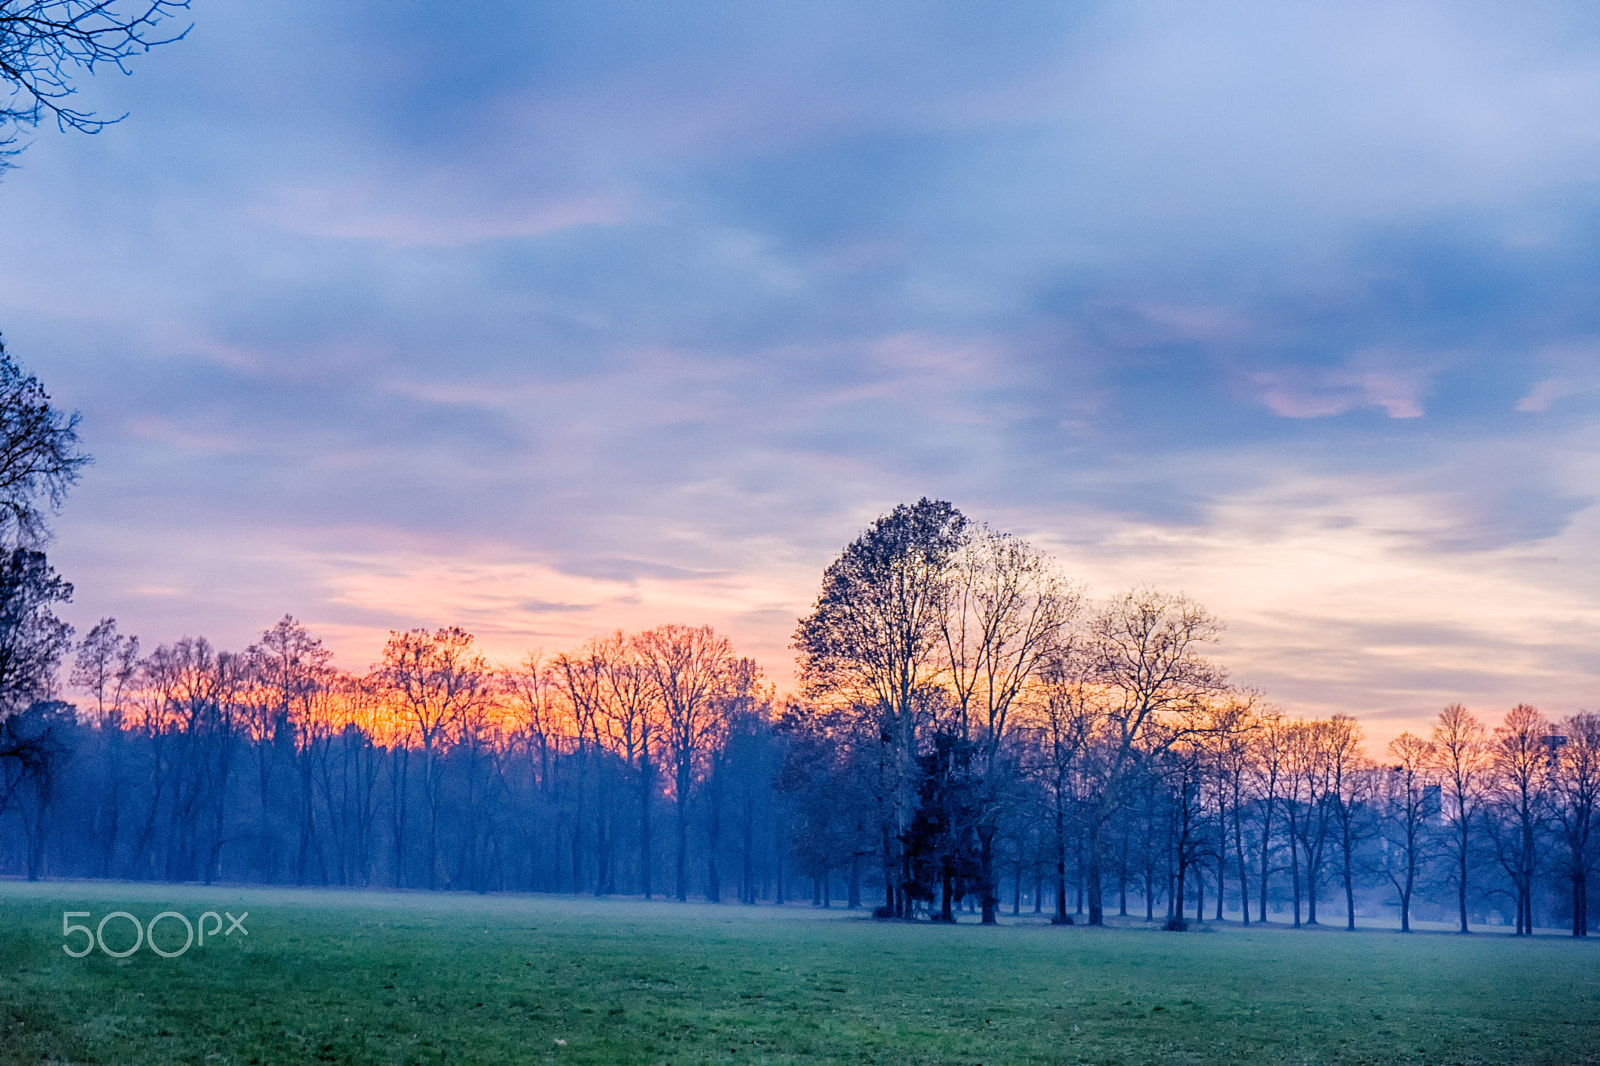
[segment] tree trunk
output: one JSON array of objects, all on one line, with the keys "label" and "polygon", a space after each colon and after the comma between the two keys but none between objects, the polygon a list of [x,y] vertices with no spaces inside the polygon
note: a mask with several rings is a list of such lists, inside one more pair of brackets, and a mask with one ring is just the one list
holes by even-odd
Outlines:
[{"label": "tree trunk", "polygon": [[1293,914],[1293,927],[1298,928],[1302,925],[1301,916],[1301,891],[1299,854],[1295,821],[1291,816],[1290,827],[1289,848],[1291,852],[1291,871]]},{"label": "tree trunk", "polygon": [[1238,865],[1238,876],[1241,900],[1241,925],[1250,925],[1250,905],[1247,863],[1242,841],[1242,813],[1238,802],[1234,803],[1234,841]]},{"label": "tree trunk", "polygon": [[1268,904],[1270,869],[1270,848],[1273,801],[1269,798],[1265,806],[1263,818],[1260,876],[1260,894],[1259,921],[1263,923],[1268,922]]},{"label": "tree trunk", "polygon": [[640,877],[642,894],[646,900],[651,899],[653,891],[652,873],[651,811],[653,795],[653,768],[647,756],[641,759],[640,770]]},{"label": "tree trunk", "polygon": [[1066,907],[1067,890],[1066,885],[1066,842],[1058,826],[1055,896],[1055,912],[1052,918],[1052,924],[1063,925],[1068,923]]},{"label": "tree trunk", "polygon": [[981,924],[988,925],[997,924],[997,911],[998,901],[993,841],[996,831],[995,826],[987,826],[980,830],[980,892],[982,915]]},{"label": "tree trunk", "polygon": [[688,843],[688,811],[689,767],[685,765],[679,768],[677,775],[677,843],[676,866],[676,895],[680,902],[686,902],[688,891],[687,859]]},{"label": "tree trunk", "polygon": [[1347,930],[1355,931],[1355,908],[1353,890],[1353,872],[1350,859],[1347,852],[1345,859],[1345,890],[1347,910]]},{"label": "tree trunk", "polygon": [[1103,906],[1101,876],[1101,860],[1103,827],[1097,818],[1091,825],[1088,844],[1087,879],[1089,914],[1089,924],[1093,926],[1103,925]]}]

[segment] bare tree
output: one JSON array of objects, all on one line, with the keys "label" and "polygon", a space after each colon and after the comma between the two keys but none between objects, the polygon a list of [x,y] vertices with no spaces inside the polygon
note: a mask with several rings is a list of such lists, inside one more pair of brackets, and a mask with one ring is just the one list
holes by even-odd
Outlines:
[{"label": "bare tree", "polygon": [[1428,844],[1428,799],[1430,782],[1429,769],[1436,759],[1430,743],[1406,731],[1390,743],[1386,751],[1394,763],[1384,776],[1385,828],[1385,872],[1398,894],[1402,932],[1410,932],[1410,910],[1418,876],[1426,859]]},{"label": "bare tree", "polygon": [[1508,712],[1502,725],[1494,730],[1492,742],[1491,811],[1487,821],[1499,860],[1512,884],[1516,902],[1516,935],[1533,935],[1533,891],[1548,814],[1548,788],[1552,749],[1545,739],[1551,733],[1548,722],[1536,708],[1521,703]]},{"label": "bare tree", "polygon": [[[167,846],[165,876],[172,880],[214,879],[220,870],[221,850],[226,841],[226,820],[232,762],[241,725],[238,696],[244,682],[244,663],[237,654],[216,650],[205,638],[186,638],[158,647],[141,664],[141,686],[149,703],[147,714],[167,750],[156,752],[157,781],[166,783]],[[202,825],[209,819],[210,845],[202,855]],[[162,800],[159,788],[152,790],[152,819]],[[139,851],[144,851],[153,826],[148,823]]]},{"label": "bare tree", "polygon": [[[316,696],[327,691],[332,680],[330,651],[299,622],[287,614],[246,649],[245,658],[254,690],[251,712],[253,730],[265,740],[268,735],[292,737],[298,785],[296,819],[298,834],[295,865],[296,883],[306,884],[315,839],[313,773],[319,753],[331,739],[330,724],[315,713]],[[263,799],[261,835],[269,833],[269,805],[265,802],[271,786],[271,755],[274,745],[262,744],[257,764],[258,784]]]},{"label": "bare tree", "polygon": [[1327,795],[1336,820],[1347,918],[1346,930],[1355,930],[1355,907],[1356,853],[1362,839],[1371,832],[1370,820],[1366,815],[1372,800],[1372,769],[1370,761],[1365,757],[1362,730],[1355,719],[1346,715],[1334,715],[1327,723],[1327,748],[1329,764],[1329,785]]},{"label": "bare tree", "polygon": [[1575,937],[1588,936],[1588,912],[1589,876],[1600,862],[1600,714],[1583,712],[1563,720],[1556,750],[1552,778],[1552,791],[1554,820],[1562,846],[1561,858],[1572,894],[1572,932]]},{"label": "bare tree", "polygon": [[125,694],[137,668],[139,642],[136,636],[118,634],[115,618],[102,618],[89,632],[81,643],[69,681],[72,686],[91,695],[95,701],[96,726],[103,730],[120,725]]},{"label": "bare tree", "polygon": [[340,766],[340,795],[335,799],[331,783],[324,777],[324,799],[330,811],[330,821],[341,827],[341,884],[369,885],[373,872],[375,841],[381,794],[378,784],[386,753],[379,743],[386,736],[387,714],[384,691],[369,677],[356,677],[340,673],[334,675],[325,698],[332,698],[337,713]]},{"label": "bare tree", "polygon": [[1318,925],[1318,893],[1323,880],[1329,840],[1338,820],[1340,783],[1343,771],[1359,748],[1359,735],[1352,731],[1354,719],[1341,715],[1328,720],[1309,720],[1298,723],[1295,756],[1291,766],[1304,787],[1304,804],[1297,822],[1290,817],[1304,860],[1308,924]]},{"label": "bare tree", "polygon": [[722,712],[738,664],[729,641],[706,626],[695,628],[670,623],[638,635],[635,646],[660,699],[666,749],[673,766],[676,815],[676,895],[681,902],[688,898],[688,808],[691,788],[702,761],[724,728]]},{"label": "bare tree", "polygon": [[552,757],[560,751],[562,720],[554,671],[545,661],[541,652],[535,651],[527,654],[517,666],[505,671],[502,677],[502,688],[520,722],[523,739],[537,759],[538,771],[535,777],[537,787],[546,788],[550,779]]},{"label": "bare tree", "polygon": [[1247,798],[1247,779],[1254,739],[1261,727],[1258,709],[1262,701],[1259,692],[1238,689],[1226,698],[1208,705],[1209,720],[1203,740],[1214,792],[1217,827],[1217,863],[1218,895],[1216,917],[1220,920],[1224,915],[1227,845],[1231,836],[1235,854],[1240,894],[1242,924],[1249,924],[1249,893],[1247,861],[1243,835],[1243,813]]},{"label": "bare tree", "polygon": [[70,647],[72,627],[54,616],[54,604],[70,602],[74,587],[57,575],[42,552],[19,548],[0,552],[0,715],[27,707],[32,702],[53,696],[58,664]]},{"label": "bare tree", "polygon": [[[137,0],[125,6],[106,0],[0,0],[0,82],[11,87],[11,102],[0,106],[0,150],[16,143],[18,126],[34,126],[45,114],[55,119],[60,128],[93,133],[121,119],[103,119],[68,106],[66,100],[75,93],[71,78],[75,69],[92,74],[97,67],[108,66],[127,74],[127,60],[156,46],[182,38],[188,29],[169,35],[157,26],[188,4],[188,0]],[[7,165],[3,159],[17,150],[0,151],[0,167]]]},{"label": "bare tree", "polygon": [[124,773],[124,707],[129,686],[137,672],[139,642],[137,636],[117,634],[115,618],[101,618],[81,643],[69,681],[74,687],[91,694],[95,701],[95,720],[105,761],[104,777],[96,806],[93,834],[101,850],[100,877],[110,878],[117,845],[123,801]]},{"label": "bare tree", "polygon": [[485,659],[473,649],[474,636],[454,625],[430,633],[424,629],[391,633],[377,672],[395,696],[422,750],[424,761],[424,785],[429,808],[428,878],[430,890],[438,886],[438,820],[441,797],[440,752],[461,724],[465,715],[492,696],[491,673]]},{"label": "bare tree", "polygon": [[1068,853],[1073,849],[1085,799],[1081,786],[1085,777],[1083,763],[1096,727],[1097,717],[1081,674],[1082,657],[1067,655],[1052,663],[1045,676],[1045,691],[1038,709],[1038,724],[1034,729],[1032,767],[1035,777],[1042,782],[1052,844],[1055,906],[1051,924],[1070,924],[1066,909]]},{"label": "bare tree", "polygon": [[1441,782],[1445,799],[1444,812],[1453,866],[1452,876],[1457,892],[1459,933],[1469,933],[1468,901],[1472,858],[1474,851],[1474,828],[1479,819],[1485,781],[1491,768],[1486,727],[1460,703],[1452,703],[1441,711],[1432,730],[1432,750],[1435,760],[1434,769]]},{"label": "bare tree", "polygon": [[739,658],[730,666],[715,715],[717,727],[707,750],[704,793],[707,877],[706,895],[709,902],[721,902],[721,879],[718,859],[723,846],[724,808],[733,772],[731,762],[738,749],[737,738],[750,735],[770,720],[773,695],[755,659]]},{"label": "bare tree", "polygon": [[1253,801],[1260,830],[1259,863],[1259,921],[1265,923],[1268,919],[1275,814],[1283,800],[1285,784],[1289,777],[1288,765],[1293,739],[1294,724],[1284,718],[1280,712],[1274,710],[1263,714],[1261,726],[1253,746],[1253,760],[1251,769]]},{"label": "bare tree", "polygon": [[37,881],[45,870],[45,847],[49,834],[61,773],[75,752],[71,735],[75,726],[70,705],[52,700],[39,700],[25,709],[0,720],[0,813],[15,806],[22,819],[26,842],[26,874],[30,881]]},{"label": "bare tree", "polygon": [[[585,786],[590,763],[598,748],[600,706],[604,698],[604,673],[598,640],[592,640],[576,653],[562,653],[553,661],[553,671],[572,716],[575,771],[574,803],[571,848],[571,874],[574,893],[582,891],[584,870],[583,849]],[[604,871],[596,880],[597,891],[604,887]],[[605,851],[602,822],[602,837],[597,852],[604,857]]]},{"label": "bare tree", "polygon": [[1091,681],[1098,704],[1092,749],[1099,754],[1085,763],[1091,778],[1087,790],[1091,798],[1085,810],[1087,845],[1087,887],[1090,924],[1103,924],[1102,871],[1104,836],[1109,821],[1123,803],[1138,766],[1192,732],[1190,726],[1175,726],[1171,719],[1226,689],[1226,674],[1201,656],[1201,648],[1219,636],[1222,627],[1203,607],[1188,598],[1140,588],[1120,596],[1096,615],[1090,626]]},{"label": "bare tree", "polygon": [[1047,557],[1026,542],[983,526],[969,526],[951,563],[941,627],[951,686],[959,715],[958,736],[974,743],[978,775],[976,832],[979,840],[982,923],[995,924],[998,901],[993,843],[1017,776],[1015,758],[1008,758],[1015,709],[1051,658],[1059,658],[1070,644],[1068,628],[1078,612],[1081,596]]},{"label": "bare tree", "polygon": [[618,757],[634,788],[634,797],[637,807],[639,855],[639,886],[647,899],[653,895],[652,871],[653,863],[652,816],[656,784],[656,758],[664,724],[660,692],[649,666],[642,660],[637,638],[630,639],[621,630],[593,643],[601,686],[597,720],[606,747]]}]

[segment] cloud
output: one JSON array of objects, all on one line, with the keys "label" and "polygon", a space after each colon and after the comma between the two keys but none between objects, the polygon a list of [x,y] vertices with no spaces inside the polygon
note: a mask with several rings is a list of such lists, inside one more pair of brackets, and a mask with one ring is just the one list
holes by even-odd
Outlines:
[{"label": "cloud", "polygon": [[420,201],[395,203],[388,188],[373,183],[328,189],[298,187],[279,190],[272,202],[246,211],[251,220],[308,236],[342,240],[367,240],[394,247],[457,247],[485,241],[537,238],[580,226],[618,226],[628,220],[632,209],[621,196],[603,193],[583,194],[530,203],[485,205],[457,188]]},{"label": "cloud", "polygon": [[1288,418],[1316,418],[1332,416],[1367,407],[1381,408],[1390,418],[1420,418],[1424,413],[1422,404],[1439,364],[1434,360],[1420,360],[1411,353],[1365,351],[1352,355],[1340,366],[1329,368],[1289,367],[1244,372],[1245,380],[1259,393],[1260,401],[1276,414]]},{"label": "cloud", "polygon": [[1542,377],[1515,403],[1515,410],[1522,413],[1545,413],[1557,402],[1571,397],[1600,392],[1600,346],[1591,340],[1569,342],[1548,347],[1539,353],[1536,364],[1555,372],[1552,376]]}]

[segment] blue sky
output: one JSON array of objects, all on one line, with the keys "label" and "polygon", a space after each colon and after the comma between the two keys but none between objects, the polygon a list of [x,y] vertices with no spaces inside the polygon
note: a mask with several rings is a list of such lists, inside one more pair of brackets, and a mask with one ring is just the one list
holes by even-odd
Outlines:
[{"label": "blue sky", "polygon": [[83,105],[130,118],[92,138],[42,128],[0,185],[0,327],[12,352],[83,418],[96,461],[57,522],[56,564],[79,588],[71,616],[81,629],[109,613],[150,644],[194,632],[237,646],[287,611],[326,635],[352,669],[372,661],[388,628],[461,623],[507,660],[530,646],[564,647],[606,627],[711,621],[787,680],[788,637],[830,558],[879,512],[928,494],[1048,547],[1098,595],[1141,582],[1190,592],[1230,623],[1218,658],[1297,714],[1351,711],[1379,738],[1457,698],[1493,717],[1519,699],[1560,715],[1599,703],[1600,593],[1600,13],[1584,4],[666,3],[197,3],[190,38],[81,84]]}]

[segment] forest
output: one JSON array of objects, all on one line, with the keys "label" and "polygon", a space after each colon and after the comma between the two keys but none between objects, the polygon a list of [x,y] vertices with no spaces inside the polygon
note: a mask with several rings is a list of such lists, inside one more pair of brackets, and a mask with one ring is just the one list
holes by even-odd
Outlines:
[{"label": "forest", "polygon": [[995,922],[1007,909],[1067,924],[1130,915],[1180,930],[1208,918],[1357,926],[1360,919],[1504,925],[1519,935],[1554,926],[1587,935],[1600,841],[1600,715],[1584,712],[1556,721],[1523,704],[1491,726],[1458,704],[1441,709],[1427,736],[1405,733],[1371,758],[1356,719],[1294,720],[1258,692],[1235,686],[1211,655],[1222,624],[1185,596],[1144,588],[1096,602],[1029,543],[968,519],[951,504],[924,499],[881,516],[824,570],[817,600],[793,633],[802,691],[780,698],[754,661],[709,627],[677,624],[598,635],[576,648],[493,666],[460,627],[393,632],[368,673],[341,672],[317,636],[288,616],[237,652],[191,637],[149,649],[105,618],[75,645],[51,608],[72,593],[35,546],[9,549],[0,568],[0,685],[10,704],[0,727],[0,873],[23,876],[568,893],[874,907],[879,918]]}]

